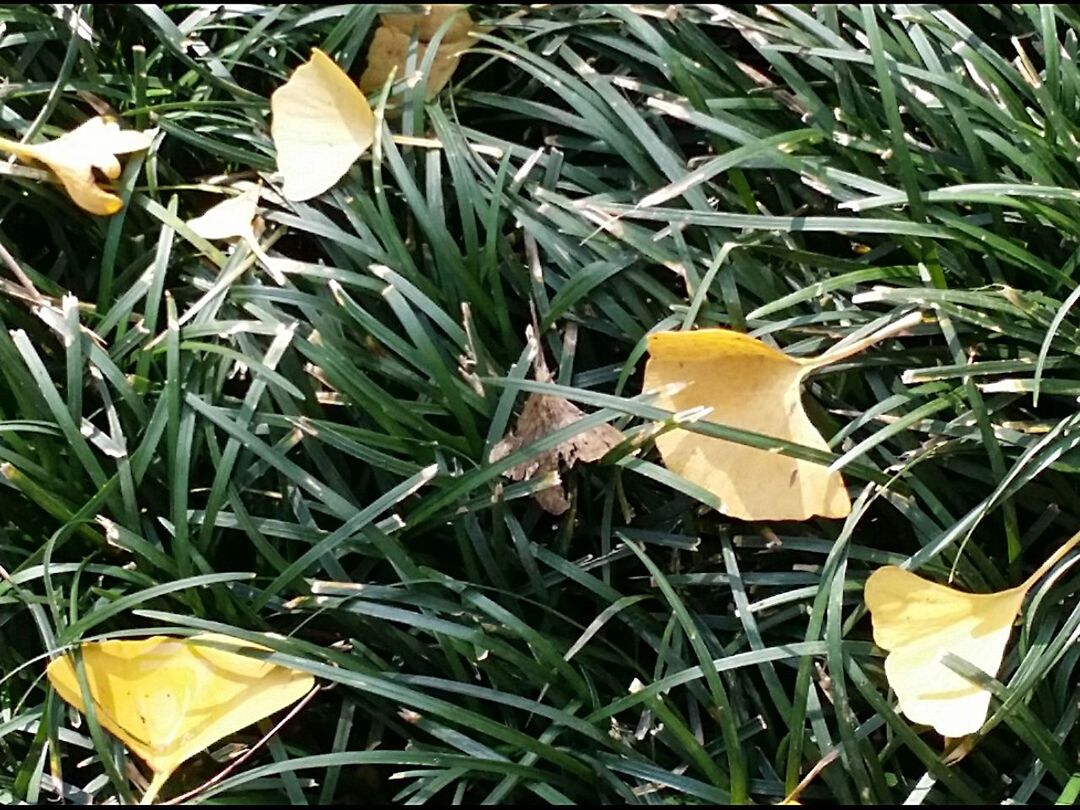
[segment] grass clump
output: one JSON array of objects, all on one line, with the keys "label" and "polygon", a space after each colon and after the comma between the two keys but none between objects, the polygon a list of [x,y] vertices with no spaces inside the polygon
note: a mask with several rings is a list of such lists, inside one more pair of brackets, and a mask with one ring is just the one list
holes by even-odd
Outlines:
[{"label": "grass clump", "polygon": [[[1069,6],[488,6],[471,13],[489,27],[435,100],[406,91],[400,116],[380,119],[375,146],[330,193],[304,203],[268,206],[258,236],[266,252],[295,260],[279,285],[246,247],[211,246],[183,224],[218,200],[223,180],[271,178],[275,165],[267,98],[316,45],[359,76],[379,6],[146,5],[0,8],[4,138],[55,137],[98,112],[160,133],[118,180],[123,212],[92,219],[28,167],[9,168],[0,186],[0,242],[11,257],[0,270],[0,671],[0,795],[7,801],[132,799],[142,786],[114,741],[72,718],[41,677],[48,655],[83,640],[163,633],[278,633],[275,660],[311,671],[326,688],[252,759],[194,801],[708,803],[779,801],[825,759],[802,799],[857,803],[1072,801],[1077,792],[1077,579],[1070,571],[1038,587],[996,681],[988,724],[959,763],[946,765],[943,740],[897,715],[864,609],[861,586],[873,567],[912,560],[924,575],[981,592],[1015,585],[1077,527],[1079,335],[1073,306],[1080,253],[1078,16]],[[769,524],[727,520],[661,466],[649,438],[659,413],[639,394],[647,333],[657,329],[727,325],[807,356],[920,310],[924,319],[910,336],[829,368],[809,385],[808,409],[843,469],[855,506],[848,520]],[[628,439],[601,462],[565,472],[569,511],[553,518],[531,497],[551,479],[508,481],[503,472],[601,423],[615,424]],[[556,393],[590,413],[585,420],[491,462],[528,392]],[[163,798],[197,787],[224,767],[221,748],[185,765]],[[554,380],[533,381],[525,328],[535,322]]]}]

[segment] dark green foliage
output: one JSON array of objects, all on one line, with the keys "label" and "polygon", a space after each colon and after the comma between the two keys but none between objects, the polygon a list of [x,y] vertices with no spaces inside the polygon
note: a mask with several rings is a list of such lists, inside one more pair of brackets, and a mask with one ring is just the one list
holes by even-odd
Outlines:
[{"label": "dark green foliage", "polygon": [[[979,591],[1015,584],[1079,527],[1080,322],[1074,312],[1080,257],[1080,16],[1070,6],[487,6],[472,15],[493,26],[437,100],[384,123],[376,147],[323,199],[264,211],[263,247],[301,263],[278,286],[245,246],[207,245],[182,224],[214,203],[220,178],[273,179],[268,96],[317,44],[358,76],[377,9],[363,6],[81,6],[81,29],[65,6],[1,6],[2,135],[52,138],[107,105],[130,126],[159,126],[162,137],[121,178],[126,210],[110,220],[84,215],[53,185],[10,175],[0,183],[0,239],[47,302],[42,311],[6,264],[0,270],[0,796],[7,801],[56,798],[58,776],[71,802],[138,796],[112,739],[77,723],[41,677],[48,655],[82,639],[199,630],[279,633],[278,659],[313,672],[326,687],[276,738],[200,800],[263,803],[483,802],[679,803],[778,802],[825,756],[840,753],[803,794],[805,802],[1069,802],[1077,796],[1079,580],[1069,571],[1037,589],[1001,672],[985,734],[958,765],[943,765],[943,740],[896,714],[860,594],[869,570],[913,557],[923,574]],[[639,394],[646,333],[657,328],[730,325],[805,355],[915,310],[925,315],[918,329],[814,378],[806,402],[841,461],[856,507],[849,520],[766,525],[731,522],[696,500],[687,485],[663,469],[647,438],[659,413]],[[531,451],[486,463],[528,391],[555,390],[591,413],[587,420],[532,446],[535,453],[605,420],[631,437],[602,464],[578,465],[564,477],[574,508],[553,519],[530,496],[549,481],[511,483],[500,475]],[[558,388],[532,382],[524,334],[534,309]],[[165,797],[196,787],[224,767],[207,755],[183,767]],[[441,150],[395,143],[397,134],[439,139]],[[252,745],[270,726],[236,735]]]}]

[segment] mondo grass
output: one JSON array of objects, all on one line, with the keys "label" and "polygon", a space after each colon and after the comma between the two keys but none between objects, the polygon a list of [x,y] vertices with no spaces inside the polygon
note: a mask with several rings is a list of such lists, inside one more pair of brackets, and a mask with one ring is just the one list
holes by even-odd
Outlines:
[{"label": "mondo grass", "polygon": [[[955,745],[899,715],[867,619],[861,586],[877,565],[908,563],[935,580],[986,592],[1016,584],[1080,525],[1078,270],[1080,266],[1080,16],[1068,5],[491,5],[471,9],[486,30],[436,100],[405,92],[401,113],[379,115],[375,145],[330,192],[306,203],[276,204],[268,97],[316,45],[358,76],[381,7],[340,5],[74,5],[0,7],[4,138],[53,138],[99,112],[159,134],[117,181],[126,208],[116,218],[90,218],[32,167],[4,165],[0,205],[0,796],[6,802],[134,802],[146,784],[95,717],[79,718],[52,693],[42,672],[50,656],[85,640],[215,631],[271,646],[271,660],[314,674],[321,691],[238,767],[191,797],[193,803],[777,803],[805,780],[804,803],[1072,803],[1079,793],[1077,684],[1080,580],[1071,567],[1036,588],[999,673],[968,673],[994,695],[982,734]],[[640,391],[646,335],[655,330],[725,325],[806,356],[919,311],[920,326],[811,379],[804,399],[830,453],[659,410]],[[711,495],[661,466],[651,438],[676,427],[842,468],[856,506],[848,519],[775,524],[734,522],[712,509]],[[571,509],[555,518],[531,497],[550,480],[509,482],[506,469],[606,421],[628,438],[605,459],[564,473]],[[288,262],[275,280],[247,246],[206,242],[187,227],[235,179],[265,184],[259,247]],[[492,464],[488,458],[530,393],[557,394],[590,411],[586,419]],[[187,762],[166,786],[164,800],[198,788],[273,729],[271,721]],[[525,329],[534,323],[555,380],[533,381]]]}]

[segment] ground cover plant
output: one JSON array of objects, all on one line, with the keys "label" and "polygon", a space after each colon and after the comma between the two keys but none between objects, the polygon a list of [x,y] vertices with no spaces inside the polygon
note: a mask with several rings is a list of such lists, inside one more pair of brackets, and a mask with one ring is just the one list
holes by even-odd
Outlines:
[{"label": "ground cover plant", "polygon": [[[1073,802],[1078,794],[1080,582],[1062,545],[1080,529],[1080,359],[1080,90],[1078,13],[1067,5],[473,5],[471,47],[458,57],[456,28],[380,37],[404,62],[375,70],[368,49],[400,7],[369,5],[0,5],[0,149],[14,156],[0,176],[0,798],[7,802],[137,803],[153,781],[158,801],[285,803],[780,803]],[[101,648],[79,645],[208,633],[302,675],[304,689],[276,697],[202,750],[154,767],[85,701]],[[774,357],[838,359],[782,386],[814,427],[781,442],[734,422],[762,406],[750,396],[723,425],[642,391],[652,334],[719,328],[750,334]],[[317,50],[364,88],[372,109],[372,139],[325,189],[302,200],[282,188],[269,99]],[[841,476],[850,504],[788,520],[732,513],[722,496],[666,465],[658,443],[684,433],[761,449]],[[938,598],[974,616],[971,594],[991,594],[1000,668],[989,673],[961,658],[930,662],[981,696],[951,738],[904,712],[921,681],[889,682],[925,662],[896,631],[907,598]],[[149,691],[137,720],[165,716],[189,698]],[[99,136],[112,127],[142,134],[103,154]],[[877,333],[886,336],[856,355],[842,351]],[[232,219],[199,218],[225,200]],[[76,130],[96,149],[69,148]]]}]

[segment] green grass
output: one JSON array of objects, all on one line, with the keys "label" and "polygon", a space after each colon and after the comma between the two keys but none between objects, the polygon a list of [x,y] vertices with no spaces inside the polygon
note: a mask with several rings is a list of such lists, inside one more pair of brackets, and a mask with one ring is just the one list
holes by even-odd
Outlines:
[{"label": "green grass", "polygon": [[[1079,577],[1070,569],[1037,589],[995,682],[989,720],[965,759],[947,767],[942,738],[897,714],[862,599],[862,582],[877,565],[909,561],[925,575],[978,591],[1015,585],[1079,527],[1080,321],[1075,310],[1080,262],[1080,13],[1062,6],[491,6],[472,15],[493,26],[436,101],[384,122],[373,148],[329,195],[265,212],[264,248],[300,262],[279,287],[243,248],[207,245],[182,224],[220,198],[211,193],[224,176],[272,177],[268,98],[316,44],[358,76],[377,9],[359,6],[79,6],[80,21],[46,7],[0,6],[1,135],[52,138],[108,105],[129,126],[161,128],[153,148],[127,162],[120,216],[94,219],[24,169],[0,181],[0,241],[48,304],[37,304],[6,263],[0,269],[0,799],[96,802],[140,796],[119,743],[53,696],[42,673],[49,655],[84,639],[217,630],[242,637],[273,630],[275,659],[313,673],[325,688],[249,760],[196,802],[777,803],[825,756],[836,756],[803,793],[805,802],[1074,802],[1078,789]],[[813,379],[806,403],[843,467],[856,507],[847,521],[734,523],[706,506],[691,485],[663,469],[646,434],[661,413],[639,394],[648,331],[721,325],[752,332],[800,355],[920,310],[923,325]],[[532,500],[537,482],[510,483],[501,474],[529,455],[606,420],[633,439],[601,464],[577,466],[566,478],[574,508],[556,519]],[[529,391],[554,390],[590,412],[589,419],[493,465],[485,461]],[[165,799],[197,787],[226,764],[215,750],[188,762],[165,788]],[[524,333],[534,308],[556,383],[531,382]],[[439,138],[440,150],[396,145],[397,133]],[[762,441],[719,425],[693,429],[749,443]],[[231,739],[253,745],[270,721]]]}]

